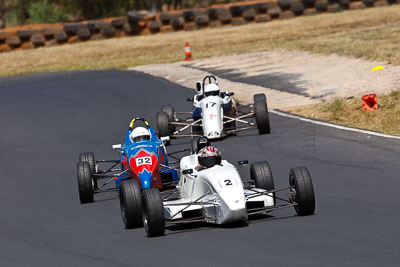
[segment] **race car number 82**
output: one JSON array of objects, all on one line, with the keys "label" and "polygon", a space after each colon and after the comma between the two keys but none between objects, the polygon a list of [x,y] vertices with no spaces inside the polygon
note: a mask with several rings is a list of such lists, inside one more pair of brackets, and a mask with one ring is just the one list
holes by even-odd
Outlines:
[{"label": "race car number 82", "polygon": [[139,157],[141,158],[137,158],[136,161],[136,166],[138,166],[146,164],[152,164],[152,162],[151,157]]}]

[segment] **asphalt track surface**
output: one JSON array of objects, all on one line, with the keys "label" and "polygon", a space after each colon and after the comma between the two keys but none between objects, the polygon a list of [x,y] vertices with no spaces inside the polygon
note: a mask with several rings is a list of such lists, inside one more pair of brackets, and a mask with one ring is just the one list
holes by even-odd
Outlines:
[{"label": "asphalt track surface", "polygon": [[[255,129],[215,143],[221,149],[224,158],[232,162],[244,159],[251,161],[268,160],[272,167],[276,187],[287,186],[289,168],[306,165],[312,174],[316,197],[316,215],[299,218],[292,207],[269,215],[253,217],[247,225],[243,224],[220,227],[204,224],[168,227],[165,236],[147,239],[143,228],[128,230],[123,228],[116,193],[109,193],[95,196],[95,202],[83,205],[79,203],[76,176],[76,165],[79,152],[93,151],[97,158],[113,159],[119,156],[110,146],[123,141],[124,133],[132,117],[143,116],[154,125],[156,112],[163,103],[171,103],[180,111],[190,110],[191,106],[184,100],[192,95],[192,91],[149,76],[128,71],[104,70],[30,75],[0,79],[0,167],[0,266],[284,266],[288,265],[321,266],[339,265],[352,266],[398,266],[400,259],[400,212],[399,141],[381,138],[319,126],[271,114],[272,135],[258,135]],[[169,152],[188,145],[188,139],[173,140]],[[249,175],[249,166],[239,171],[246,179]]]}]

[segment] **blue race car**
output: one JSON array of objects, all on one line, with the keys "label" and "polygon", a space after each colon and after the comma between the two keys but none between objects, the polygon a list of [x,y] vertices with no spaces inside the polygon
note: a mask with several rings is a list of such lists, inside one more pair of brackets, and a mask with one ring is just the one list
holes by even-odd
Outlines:
[{"label": "blue race car", "polygon": [[[168,141],[168,138],[159,139],[154,130],[144,118],[134,118],[131,122],[127,131],[126,131],[124,144],[113,145],[113,149],[118,150],[121,154],[120,160],[95,160],[93,152],[80,153],[77,168],[77,173],[80,202],[85,203],[93,202],[95,193],[111,191],[119,191],[121,182],[125,180],[135,180],[138,184],[141,190],[148,188],[156,188],[163,190],[173,187],[178,183],[179,177],[175,168],[169,165],[167,157],[167,152],[163,142]],[[134,127],[135,121],[142,121],[145,127]],[[115,180],[116,187],[112,188],[106,188],[106,186]],[[171,153],[168,155],[175,159],[177,164],[178,159],[171,155],[182,152],[184,150]],[[102,185],[98,185],[99,179],[108,179]],[[99,168],[100,165],[108,165],[104,171]]]}]

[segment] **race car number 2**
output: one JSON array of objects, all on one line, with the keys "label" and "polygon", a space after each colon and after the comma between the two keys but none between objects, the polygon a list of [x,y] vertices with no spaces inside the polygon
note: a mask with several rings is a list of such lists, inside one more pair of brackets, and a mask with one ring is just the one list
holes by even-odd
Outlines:
[{"label": "race car number 2", "polygon": [[223,187],[232,186],[236,186],[237,184],[236,180],[227,178],[228,179],[223,178],[225,179],[220,179],[219,182],[222,188]]},{"label": "race car number 2", "polygon": [[136,166],[144,165],[146,164],[150,164],[150,165],[152,164],[152,160],[151,157],[139,157],[141,158],[136,158]]}]

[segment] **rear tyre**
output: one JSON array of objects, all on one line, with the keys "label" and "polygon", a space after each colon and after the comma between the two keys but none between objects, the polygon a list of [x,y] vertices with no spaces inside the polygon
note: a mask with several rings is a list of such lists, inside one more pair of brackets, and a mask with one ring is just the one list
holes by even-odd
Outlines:
[{"label": "rear tyre", "polygon": [[158,131],[159,137],[168,136],[170,135],[170,131],[169,124],[168,115],[166,112],[162,111],[160,112],[158,112],[156,116],[157,129]]},{"label": "rear tyre", "polygon": [[157,188],[149,188],[143,190],[142,196],[143,206],[143,224],[146,232],[149,237],[159,236],[164,235],[165,229],[165,222],[163,204],[160,192]]},{"label": "rear tyre", "polygon": [[124,225],[126,229],[129,229],[143,226],[142,213],[142,201],[140,189],[138,184],[136,180],[126,180],[121,183],[120,188],[120,206],[121,214]]},{"label": "rear tyre", "polygon": [[[259,131],[260,134],[269,134],[270,132],[270,126],[268,109],[266,99],[261,99],[263,97],[258,95],[254,95],[254,110],[256,119],[257,127]],[[265,98],[265,94],[264,97]]]},{"label": "rear tyre", "polygon": [[[167,105],[162,105],[161,110],[162,111],[164,111],[168,116],[168,121],[171,122],[175,121],[174,116],[174,109],[172,105],[170,104],[165,104]],[[176,127],[175,126],[175,125],[170,124],[169,126],[170,130],[168,131],[173,132],[174,132]]]},{"label": "rear tyre", "polygon": [[314,214],[315,208],[315,198],[313,186],[310,174],[306,167],[299,167],[295,168],[292,168],[289,173],[290,197],[289,199],[291,203],[297,203],[295,207],[296,213],[300,216],[310,215]]},{"label": "rear tyre", "polygon": [[[82,162],[88,162],[90,166],[90,168],[91,174],[95,174],[97,173],[96,168],[96,163],[95,159],[94,154],[93,152],[88,152],[84,153],[81,153],[79,156],[79,161]],[[97,179],[96,180],[93,176],[92,178],[94,183],[94,188],[96,189],[98,188]]]},{"label": "rear tyre", "polygon": [[261,94],[257,94],[253,96],[253,98],[254,102],[261,101],[266,101],[266,97],[264,93],[259,93]]},{"label": "rear tyre", "polygon": [[77,166],[77,174],[78,186],[80,202],[83,204],[85,203],[89,203],[94,201],[93,192],[93,188],[94,186],[93,181],[91,175],[90,166],[88,162],[79,162]]},{"label": "rear tyre", "polygon": [[[273,190],[275,190],[273,177],[270,165],[267,161],[259,161],[261,162],[256,162],[251,164],[250,169],[250,177],[251,179],[254,183],[256,188],[258,188],[263,189],[268,191]],[[275,193],[273,193],[274,202],[274,206],[276,204],[276,200]]]}]

